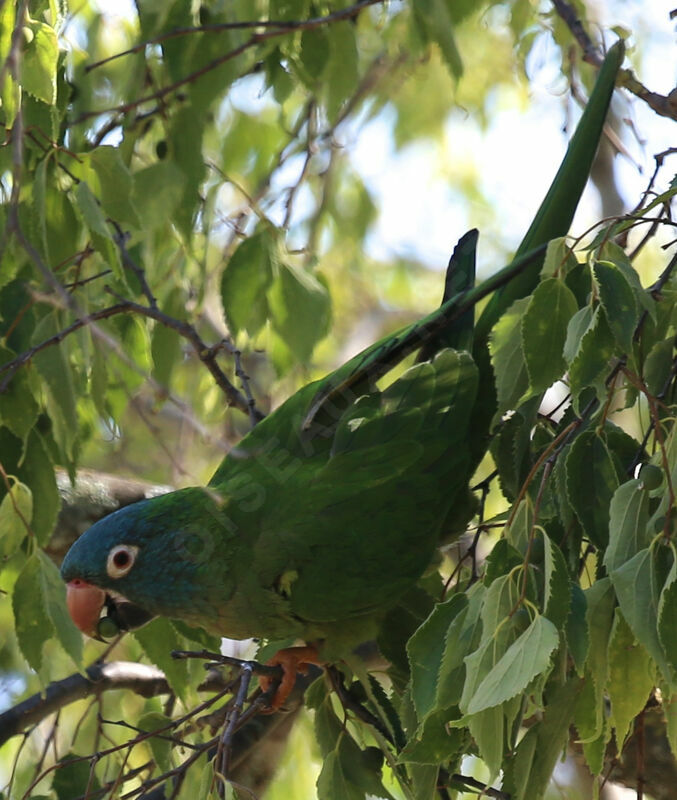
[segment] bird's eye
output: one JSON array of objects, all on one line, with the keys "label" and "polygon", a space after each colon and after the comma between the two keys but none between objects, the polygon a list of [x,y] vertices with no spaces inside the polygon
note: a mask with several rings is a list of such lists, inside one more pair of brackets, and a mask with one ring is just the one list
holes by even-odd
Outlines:
[{"label": "bird's eye", "polygon": [[107,572],[110,578],[120,578],[125,576],[131,569],[135,561],[138,547],[130,545],[118,545],[112,548],[108,555],[107,564]]}]

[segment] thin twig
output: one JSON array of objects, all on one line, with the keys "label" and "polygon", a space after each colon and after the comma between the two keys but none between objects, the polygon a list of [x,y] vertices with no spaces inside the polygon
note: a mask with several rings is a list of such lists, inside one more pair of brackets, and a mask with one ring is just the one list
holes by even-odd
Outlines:
[{"label": "thin twig", "polygon": [[[147,95],[116,106],[95,111],[85,112],[69,124],[75,125],[93,117],[108,113],[123,114],[145,103],[155,100],[160,100],[183,86],[193,83],[199,78],[261,43],[273,38],[288,34],[289,27],[273,27],[254,34],[246,41],[186,76]],[[314,17],[307,20],[299,21],[292,30],[312,30],[331,23],[353,19],[364,9],[372,5],[385,2],[382,0],[362,0],[354,5],[333,12],[324,16]]]}]

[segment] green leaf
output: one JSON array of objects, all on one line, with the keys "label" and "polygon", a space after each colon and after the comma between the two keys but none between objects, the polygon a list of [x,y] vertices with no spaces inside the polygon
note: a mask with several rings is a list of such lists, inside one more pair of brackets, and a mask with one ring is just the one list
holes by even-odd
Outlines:
[{"label": "green leaf", "polygon": [[353,94],[357,88],[359,79],[358,64],[358,53],[355,32],[355,27],[352,22],[342,21],[330,26],[327,30],[331,48],[331,57],[325,78],[327,90],[327,113],[330,120],[334,121],[338,115],[343,105]]},{"label": "green leaf", "polygon": [[578,309],[574,294],[559,278],[547,278],[539,284],[530,299],[522,320],[521,328],[522,348],[529,378],[529,390],[531,394],[536,394],[548,388],[563,375],[566,369],[566,364],[563,354],[569,321]]},{"label": "green leaf", "polygon": [[330,43],[326,31],[322,28],[318,28],[313,30],[304,30],[301,35],[300,60],[306,72],[309,81],[311,85],[315,85],[320,81],[329,61],[331,52]]},{"label": "green leaf", "polygon": [[140,224],[136,210],[133,204],[133,179],[126,165],[122,160],[119,148],[108,146],[100,146],[89,152],[89,163],[98,178],[100,190],[99,198],[104,212],[119,224],[126,223],[138,228]]},{"label": "green leaf", "polygon": [[453,33],[453,19],[448,5],[442,0],[418,0],[414,7],[415,17],[421,31],[427,40],[433,41],[438,45],[452,77],[457,80],[463,73],[463,65]]},{"label": "green leaf", "polygon": [[480,755],[487,767],[491,781],[498,775],[503,759],[506,739],[504,713],[500,706],[488,708],[481,712],[470,717],[468,721],[468,727],[472,736],[476,743]]},{"label": "green leaf", "polygon": [[672,375],[673,354],[674,344],[671,339],[664,339],[656,342],[649,352],[644,362],[642,371],[645,383],[650,394],[655,396],[663,391],[668,381]]},{"label": "green leaf", "polygon": [[508,410],[515,408],[519,400],[528,388],[528,376],[522,344],[521,321],[530,301],[530,298],[522,298],[514,302],[493,328],[489,344],[491,360],[495,375],[498,398],[498,413],[501,414]]},{"label": "green leaf", "polygon": [[13,484],[0,503],[0,557],[13,555],[29,531],[33,513],[33,497],[29,488],[9,474],[8,478]]},{"label": "green leaf", "polygon": [[[7,387],[0,395],[0,423],[8,427],[19,439],[25,440],[36,421],[40,410],[35,398],[31,384],[30,376],[33,371],[31,364],[23,364],[13,375]],[[12,360],[15,356],[14,352],[0,344],[0,364],[6,363]]]},{"label": "green leaf", "polygon": [[611,360],[615,352],[615,343],[606,316],[601,306],[596,308],[590,326],[581,339],[580,346],[569,368],[569,382],[573,394],[577,395],[584,389],[604,377],[609,368]]},{"label": "green leaf", "polygon": [[[36,354],[33,360],[46,385],[49,400],[48,407],[53,424],[55,438],[68,458],[72,459],[79,426],[76,411],[76,398],[72,378],[71,368],[66,355],[66,344],[61,342]],[[60,329],[59,321],[61,315],[57,311],[46,315],[36,327],[33,337],[33,342],[40,342],[55,335]]]},{"label": "green leaf", "polygon": [[593,431],[588,430],[580,434],[573,443],[566,459],[566,487],[569,501],[589,538],[598,548],[603,549],[607,544],[609,532],[609,506],[614,493],[618,486],[618,479],[613,460],[605,441]]},{"label": "green leaf", "polygon": [[[175,329],[156,321],[151,337],[151,352],[153,363],[153,376],[162,386],[169,387],[172,374],[175,368],[181,362],[181,337]],[[185,319],[185,294],[181,287],[173,286],[164,300],[162,306],[164,313],[174,319],[181,320]]]},{"label": "green leaf", "polygon": [[508,542],[523,556],[526,554],[533,525],[533,506],[529,494],[521,500],[517,510],[510,524],[506,528],[504,535]]},{"label": "green leaf", "polygon": [[285,264],[280,264],[278,273],[268,293],[269,304],[274,328],[301,363],[306,363],[310,358],[316,343],[326,335],[330,321],[330,300],[326,287],[312,274]]},{"label": "green leaf", "polygon": [[531,800],[544,796],[549,784],[556,764],[567,744],[573,709],[577,696],[581,692],[582,682],[575,678],[562,685],[557,687],[547,695],[547,700],[542,717],[531,726],[516,748],[514,756],[508,763],[502,788],[509,793],[512,800]]},{"label": "green leaf", "polygon": [[566,237],[561,236],[553,239],[548,242],[540,278],[544,279],[553,277],[560,278],[568,274],[573,269],[579,266],[572,249],[566,245]]},{"label": "green leaf", "polygon": [[78,669],[82,667],[82,653],[83,649],[82,636],[72,621],[66,605],[66,587],[54,562],[40,549],[36,554],[40,568],[39,572],[40,588],[47,614],[53,625],[57,638]]},{"label": "green leaf", "polygon": [[567,334],[563,349],[563,354],[566,361],[569,365],[573,361],[580,349],[582,338],[589,329],[593,320],[593,310],[591,306],[587,305],[578,310],[571,318],[567,327]]},{"label": "green leaf", "polygon": [[550,662],[552,654],[559,644],[559,634],[552,622],[539,614],[528,627],[512,644],[479,685],[468,705],[467,713],[473,714],[501,704],[522,692],[536,676],[545,672]]},{"label": "green leaf", "polygon": [[[150,747],[155,762],[161,773],[168,772],[171,768],[171,756],[172,742],[159,736],[154,736],[146,740]],[[161,735],[172,736],[172,729],[166,729],[172,719],[159,712],[149,712],[140,717],[136,725],[141,731],[148,732],[166,728]]]},{"label": "green leaf", "polygon": [[273,279],[274,271],[277,267],[276,249],[276,235],[267,228],[245,240],[239,245],[229,260],[221,279],[221,299],[228,324],[234,334],[244,329],[252,336],[259,331],[268,317],[267,291]]},{"label": "green leaf", "polygon": [[499,473],[499,479],[503,493],[510,502],[514,502],[527,475],[530,467],[529,458],[530,443],[541,398],[536,397],[519,407],[511,416],[501,421],[490,442],[491,453]]},{"label": "green leaf", "polygon": [[[435,708],[438,689],[438,675],[441,679],[440,669],[445,651],[445,647],[448,630],[452,624],[462,625],[469,600],[461,593],[452,596],[444,602],[437,604],[430,615],[407,643],[407,653],[410,665],[411,683],[411,694],[418,718],[421,722]],[[462,663],[460,658],[455,667]]]},{"label": "green leaf", "polygon": [[517,615],[510,616],[520,595],[520,590],[513,575],[506,575],[495,580],[485,594],[481,610],[482,628],[482,637],[480,646],[464,659],[466,674],[463,690],[459,703],[459,708],[465,714],[476,693],[479,686],[519,635]]},{"label": "green leaf", "polygon": [[163,160],[133,174],[133,187],[132,202],[144,231],[150,231],[159,228],[167,229],[171,225],[172,217],[182,198],[186,182],[186,177],[184,173],[173,161]]},{"label": "green leaf", "polygon": [[462,728],[449,728],[446,723],[449,719],[450,711],[446,710],[430,713],[424,722],[410,739],[406,746],[399,755],[400,762],[438,765],[463,754],[469,743],[469,735],[467,730]]},{"label": "green leaf", "polygon": [[469,601],[467,611],[461,611],[452,621],[445,635],[444,649],[439,670],[439,677],[437,682],[436,707],[443,710],[459,704],[465,682],[465,659],[479,644],[482,627],[480,616],[487,593],[483,585],[477,583],[464,595]]},{"label": "green leaf", "polygon": [[636,638],[646,649],[657,665],[666,681],[673,682],[674,672],[667,658],[659,637],[657,626],[660,593],[663,588],[655,561],[658,556],[649,548],[645,548],[610,574],[621,611]]},{"label": "green leaf", "polygon": [[182,641],[169,620],[162,617],[157,617],[143,627],[133,631],[133,636],[139,643],[152,663],[164,672],[172,689],[181,700],[185,701],[188,684],[188,674],[187,665],[184,660],[171,658],[170,651],[183,649]]},{"label": "green leaf", "polygon": [[607,679],[608,645],[613,621],[614,605],[614,591],[609,578],[601,578],[585,591],[587,605],[586,616],[590,644],[585,666],[586,684],[584,692],[590,692],[594,699],[588,703],[586,717],[589,721],[588,727],[580,725],[580,718],[577,724],[582,737],[590,741],[599,736],[603,729],[604,715],[604,691]]},{"label": "green leaf", "polygon": [[53,105],[56,101],[56,73],[58,58],[58,43],[56,33],[52,27],[36,20],[27,20],[26,28],[31,31],[32,35],[26,46],[22,55],[21,72],[21,84],[25,90],[48,105]]},{"label": "green leaf", "polygon": [[568,647],[578,674],[582,677],[589,649],[589,630],[587,620],[587,602],[585,594],[577,583],[571,583],[571,608],[566,623],[566,635]]},{"label": "green leaf", "polygon": [[641,480],[633,479],[619,486],[612,498],[609,510],[609,543],[604,556],[604,564],[610,573],[632,558],[635,554],[649,545],[650,539],[647,529],[649,506],[649,495],[643,487]]},{"label": "green leaf", "polygon": [[58,800],[71,800],[75,797],[79,797],[98,790],[100,785],[98,780],[93,771],[91,761],[87,759],[81,759],[75,754],[69,754],[59,759],[58,766],[53,774],[52,789]]},{"label": "green leaf", "polygon": [[19,647],[24,657],[32,669],[39,673],[42,663],[42,650],[44,643],[54,635],[54,628],[46,608],[40,580],[41,563],[37,555],[33,555],[26,562],[18,576],[13,590],[12,603],[15,621],[15,630]]},{"label": "green leaf", "polygon": [[106,218],[96,197],[85,180],[81,180],[76,187],[74,193],[77,210],[89,232],[92,240],[92,244],[110,266],[118,280],[125,284],[125,276],[120,260],[118,251],[113,242]]},{"label": "green leaf", "polygon": [[638,319],[638,310],[634,292],[622,271],[613,263],[606,261],[599,261],[593,265],[593,272],[598,288],[601,303],[606,313],[606,317],[616,340],[625,353],[631,353],[633,335]]},{"label": "green leaf", "polygon": [[41,546],[45,546],[49,540],[54,528],[61,505],[61,500],[58,490],[52,460],[43,439],[36,430],[32,430],[26,442],[25,453],[21,465],[17,470],[18,477],[30,487],[34,498],[39,499],[34,503],[33,516],[31,526],[38,542]]},{"label": "green leaf", "polygon": [[673,562],[669,574],[661,591],[658,606],[658,636],[669,663],[677,675],[677,616],[675,612],[677,605],[677,562],[674,558],[675,553],[673,548]]},{"label": "green leaf", "polygon": [[563,627],[569,615],[571,600],[571,593],[569,577],[566,562],[558,546],[547,535],[543,535],[544,545],[545,588],[544,597],[544,615],[555,625],[558,630]]},{"label": "green leaf", "polygon": [[611,705],[611,725],[616,729],[617,741],[620,747],[629,733],[632,721],[644,708],[656,681],[655,669],[649,656],[644,647],[638,643],[620,610],[616,608],[608,653],[609,675],[606,689]]}]

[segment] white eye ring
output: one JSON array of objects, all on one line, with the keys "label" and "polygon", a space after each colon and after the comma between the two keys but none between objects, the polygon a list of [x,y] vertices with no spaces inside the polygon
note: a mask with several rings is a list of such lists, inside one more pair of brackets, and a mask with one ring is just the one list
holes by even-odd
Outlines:
[{"label": "white eye ring", "polygon": [[106,567],[108,576],[115,579],[123,577],[128,574],[135,562],[139,547],[135,546],[123,544],[115,546],[111,549],[108,555]]}]

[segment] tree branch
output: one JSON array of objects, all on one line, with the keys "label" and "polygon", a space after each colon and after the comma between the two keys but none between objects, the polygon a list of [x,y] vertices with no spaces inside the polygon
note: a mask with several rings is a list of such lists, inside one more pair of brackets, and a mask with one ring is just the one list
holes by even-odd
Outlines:
[{"label": "tree branch", "polygon": [[[620,69],[617,81],[617,86],[624,88],[645,102],[658,114],[677,121],[677,88],[666,96],[650,91],[639,81],[630,69]],[[603,56],[598,46],[594,43],[572,5],[564,0],[552,0],[556,12],[568,27],[581,48],[584,61],[599,68],[603,61]]]}]

